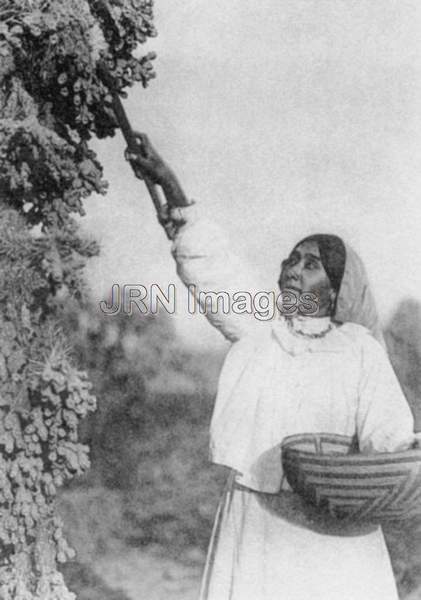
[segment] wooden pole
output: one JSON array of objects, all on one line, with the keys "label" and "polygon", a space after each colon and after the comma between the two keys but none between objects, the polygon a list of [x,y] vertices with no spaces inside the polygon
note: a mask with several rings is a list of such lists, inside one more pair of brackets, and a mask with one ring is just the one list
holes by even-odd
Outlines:
[{"label": "wooden pole", "polygon": [[[105,64],[101,61],[98,65],[98,70],[103,83],[109,88],[112,95],[113,103],[113,109],[129,150],[134,153],[138,152],[141,146],[141,142],[133,130],[130,123],[120,97],[115,87],[114,81]],[[139,175],[144,181],[154,205],[157,213],[158,220],[165,230],[168,238],[171,239],[171,224],[168,217],[168,207],[159,190],[157,185],[147,176],[141,171],[140,167],[136,166]]]}]

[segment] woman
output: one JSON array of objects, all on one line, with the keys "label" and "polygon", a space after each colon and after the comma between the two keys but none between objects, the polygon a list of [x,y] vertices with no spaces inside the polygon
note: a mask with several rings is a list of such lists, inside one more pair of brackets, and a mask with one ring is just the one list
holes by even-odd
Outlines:
[{"label": "woman", "polygon": [[[221,374],[211,428],[211,459],[232,469],[217,513],[201,589],[201,600],[396,600],[398,596],[381,528],[346,533],[319,528],[303,511],[299,500],[292,494],[282,473],[280,442],[288,435],[307,432],[325,432],[357,437],[361,452],[394,451],[410,447],[414,440],[412,415],[385,352],[377,314],[363,265],[357,255],[336,236],[315,234],[298,243],[282,266],[279,282],[281,291],[299,295],[304,292],[317,294],[318,310],[316,315],[297,314],[262,323],[249,315],[207,311],[207,317],[232,343]],[[214,226],[200,216],[200,211],[187,200],[175,177],[144,136],[140,135],[142,152],[127,155],[138,175],[140,170],[162,186],[168,202],[173,233],[173,253],[181,279],[187,284],[195,284],[197,290],[229,291],[252,290],[246,282],[243,269]]]}]

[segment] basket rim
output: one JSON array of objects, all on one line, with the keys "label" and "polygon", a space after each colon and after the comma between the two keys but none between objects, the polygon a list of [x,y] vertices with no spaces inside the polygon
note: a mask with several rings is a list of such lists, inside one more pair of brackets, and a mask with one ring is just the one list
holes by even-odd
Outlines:
[{"label": "basket rim", "polygon": [[295,454],[299,456],[313,457],[316,460],[324,460],[348,461],[353,462],[357,460],[378,461],[395,461],[400,458],[419,458],[421,461],[421,446],[414,447],[403,450],[388,452],[381,452],[365,453],[358,451],[347,454],[341,454],[319,453],[309,450],[305,450],[292,447],[290,444],[295,441],[311,441],[317,438],[326,438],[326,441],[333,443],[347,442],[351,446],[355,437],[333,433],[321,432],[313,433],[293,434],[284,438],[281,443],[281,449],[283,453]]}]

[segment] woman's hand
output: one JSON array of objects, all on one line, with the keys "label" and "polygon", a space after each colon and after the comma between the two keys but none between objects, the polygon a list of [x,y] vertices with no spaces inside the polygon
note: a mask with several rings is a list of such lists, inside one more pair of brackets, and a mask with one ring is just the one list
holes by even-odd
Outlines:
[{"label": "woman's hand", "polygon": [[126,148],[125,155],[126,159],[130,161],[135,175],[140,179],[146,177],[156,184],[159,184],[162,188],[169,207],[178,207],[187,206],[191,204],[185,195],[176,177],[170,168],[153,147],[148,138],[144,133],[134,133],[134,142],[133,147]]},{"label": "woman's hand", "polygon": [[156,184],[163,185],[167,179],[171,176],[171,172],[168,166],[151,144],[146,134],[136,132],[134,136],[134,144],[125,150],[125,157],[130,163],[136,176],[141,180],[146,176]]}]

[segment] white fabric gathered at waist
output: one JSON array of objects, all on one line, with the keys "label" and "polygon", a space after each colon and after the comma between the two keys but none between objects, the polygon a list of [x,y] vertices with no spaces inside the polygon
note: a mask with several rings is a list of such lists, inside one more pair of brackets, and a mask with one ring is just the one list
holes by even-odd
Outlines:
[{"label": "white fabric gathered at waist", "polygon": [[297,495],[287,492],[279,495],[256,492],[238,484],[232,473],[218,508],[201,588],[200,600],[398,600],[397,592],[389,557],[381,529],[377,528],[342,531],[323,530],[323,523],[312,523],[295,511],[294,504]]}]

